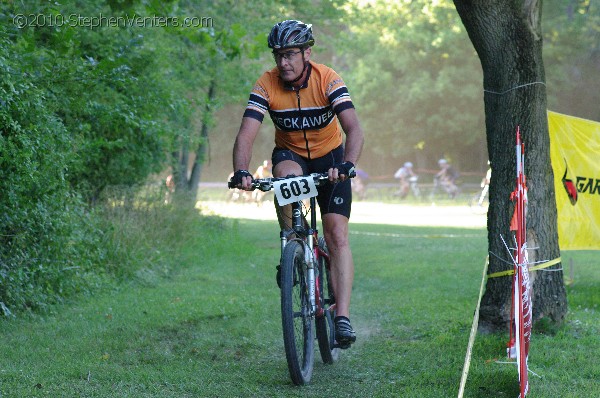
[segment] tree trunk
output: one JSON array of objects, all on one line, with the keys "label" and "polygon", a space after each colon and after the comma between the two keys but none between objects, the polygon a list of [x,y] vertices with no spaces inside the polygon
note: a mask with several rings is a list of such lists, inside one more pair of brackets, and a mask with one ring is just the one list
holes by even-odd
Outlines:
[{"label": "tree trunk", "polygon": [[181,192],[187,189],[188,173],[189,154],[190,138],[189,136],[182,136],[181,139],[181,152],[179,156],[179,161],[176,182],[176,192]]},{"label": "tree trunk", "polygon": [[208,136],[209,125],[212,118],[212,104],[215,98],[216,76],[211,81],[207,96],[207,101],[205,107],[205,112],[202,125],[200,141],[197,148],[195,160],[193,165],[189,183],[189,190],[192,198],[196,198],[203,164],[205,160],[206,149],[209,143]]},{"label": "tree trunk", "polygon": [[[525,171],[528,189],[527,237],[529,264],[552,260],[560,256],[557,228],[557,214],[552,169],[550,160],[545,77],[542,55],[541,14],[541,1],[531,0],[489,2],[485,0],[453,0],[458,12],[480,59],[482,65],[488,153],[490,157],[492,172],[488,218],[489,273],[512,269],[513,265],[500,236],[505,238],[509,247],[514,247],[509,227],[514,205],[509,198],[516,185],[516,164],[515,147],[516,129],[519,125],[525,148]],[[549,272],[537,271],[531,273],[534,322],[546,317],[555,324],[561,323],[567,311],[567,303],[562,271]],[[488,278],[485,295],[482,299],[480,314],[480,326],[483,331],[507,330],[510,319],[511,293],[511,276]],[[560,263],[547,269],[562,268]]]}]

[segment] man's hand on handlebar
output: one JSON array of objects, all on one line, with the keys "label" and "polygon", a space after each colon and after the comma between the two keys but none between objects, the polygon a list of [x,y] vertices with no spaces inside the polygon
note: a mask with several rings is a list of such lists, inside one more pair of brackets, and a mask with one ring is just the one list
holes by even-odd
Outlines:
[{"label": "man's hand on handlebar", "polygon": [[332,168],[328,170],[329,181],[334,181],[338,180],[343,181],[348,178],[352,178],[356,175],[355,171],[355,167],[353,163],[348,161],[347,161],[337,164]]},{"label": "man's hand on handlebar", "polygon": [[236,170],[231,180],[229,186],[245,190],[252,190],[253,188],[252,186],[253,178],[248,170]]}]

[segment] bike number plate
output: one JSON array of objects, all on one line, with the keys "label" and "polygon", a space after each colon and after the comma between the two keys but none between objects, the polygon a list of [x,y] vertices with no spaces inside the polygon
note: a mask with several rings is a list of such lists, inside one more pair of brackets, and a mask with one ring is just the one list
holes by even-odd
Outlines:
[{"label": "bike number plate", "polygon": [[282,206],[294,202],[316,196],[318,194],[316,185],[312,177],[297,177],[295,178],[288,179],[281,181],[277,181],[273,183],[274,191],[279,205]]}]

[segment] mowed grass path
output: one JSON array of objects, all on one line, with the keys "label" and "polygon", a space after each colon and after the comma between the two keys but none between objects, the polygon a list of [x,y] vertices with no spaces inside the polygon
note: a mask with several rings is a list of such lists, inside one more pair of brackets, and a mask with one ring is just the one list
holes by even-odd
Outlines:
[{"label": "mowed grass path", "polygon": [[[277,228],[275,222],[230,221],[209,236],[197,234],[198,247],[192,245],[176,259],[178,271],[166,277],[149,273],[133,284],[58,308],[48,314],[0,322],[0,396],[10,397],[453,397],[457,394],[487,249],[486,230],[358,224],[352,225],[351,239],[356,265],[351,317],[359,339],[334,365],[323,365],[317,351],[313,378],[310,386],[294,387],[289,379],[282,342],[278,289],[274,280],[279,248]],[[531,376],[531,397],[600,397],[600,368],[594,356],[600,351],[598,314],[600,273],[597,253],[579,252],[562,256],[575,262],[575,282],[568,287],[571,311],[566,325],[551,335],[535,333],[531,342],[530,368],[541,377]],[[518,391],[516,366],[495,363],[504,357],[507,335],[477,336],[465,397],[517,397]]]}]

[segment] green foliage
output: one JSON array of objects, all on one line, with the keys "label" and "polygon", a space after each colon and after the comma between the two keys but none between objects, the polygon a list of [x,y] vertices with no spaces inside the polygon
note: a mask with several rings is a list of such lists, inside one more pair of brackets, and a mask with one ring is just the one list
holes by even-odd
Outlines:
[{"label": "green foliage", "polygon": [[594,88],[597,83],[597,77],[600,72],[600,28],[600,8],[597,3],[587,0],[581,0],[566,2],[558,0],[544,1],[543,20],[544,52],[549,108],[562,113],[593,120],[600,120],[600,112],[597,105],[600,101],[600,90]]},{"label": "green foliage", "polygon": [[[85,203],[95,203],[104,187],[120,184],[134,186],[161,168],[165,153],[165,138],[170,99],[175,97],[165,83],[156,77],[158,69],[152,39],[130,29],[94,28],[79,26],[58,25],[56,16],[113,16],[105,2],[97,1],[80,5],[27,1],[16,4],[11,2],[0,5],[2,40],[0,44],[0,129],[0,241],[0,307],[5,315],[27,309],[40,309],[79,292],[86,292],[103,279],[106,272],[117,274],[106,258],[119,243],[104,239],[107,226],[93,209],[88,209]],[[17,15],[42,15],[20,30],[14,22]]]},{"label": "green foliage", "polygon": [[48,109],[47,92],[36,85],[27,74],[18,69],[20,65],[25,64],[30,54],[15,51],[7,39],[0,41],[0,68],[4,77],[0,83],[0,133],[0,306],[4,315],[9,315],[12,311],[45,306],[82,289],[91,281],[88,277],[92,266],[98,257],[95,237],[98,232],[92,219],[84,212],[80,198],[72,192],[67,181],[68,171],[71,165],[70,148],[73,144],[73,140],[59,119]]},{"label": "green foliage", "polygon": [[481,72],[475,53],[451,1],[445,0],[433,3],[429,1],[400,2],[386,1],[370,3],[351,2],[347,5],[346,30],[340,39],[347,68],[344,75],[358,108],[369,145],[366,149],[380,155],[395,156],[401,160],[417,160],[418,167],[434,168],[438,158],[447,156],[460,168],[473,168],[481,159],[480,152],[485,135],[481,100]]},{"label": "green foliage", "polygon": [[[178,71],[172,83],[179,88],[179,94],[190,99],[186,106],[189,111],[186,115],[185,129],[181,129],[173,141],[172,150],[173,157],[172,162],[179,186],[195,193],[197,182],[191,179],[200,177],[195,167],[210,159],[210,153],[206,157],[206,152],[213,135],[210,131],[216,124],[216,112],[226,104],[245,101],[258,72],[256,59],[265,47],[260,38],[266,39],[266,32],[270,27],[266,19],[276,5],[270,2],[255,3],[251,2],[225,1],[216,3],[210,2],[181,1],[169,11],[172,15],[185,16],[211,16],[211,25],[200,29],[178,28],[169,31],[173,49],[178,52],[180,63],[171,67]],[[188,160],[193,152],[194,172],[188,181],[187,176],[189,167]]]},{"label": "green foliage", "polygon": [[[89,200],[95,200],[98,193],[105,186],[116,184],[135,184],[145,180],[150,173],[158,171],[164,158],[164,138],[166,129],[161,116],[168,104],[169,93],[159,80],[154,80],[155,54],[151,40],[133,28],[90,27],[83,25],[85,21],[74,19],[73,16],[93,16],[116,17],[103,1],[98,0],[84,5],[41,3],[31,1],[13,9],[7,4],[3,6],[8,21],[15,15],[41,15],[47,17],[15,32],[11,47],[18,53],[22,53],[21,62],[13,65],[15,72],[27,77],[43,93],[46,110],[63,124],[71,139],[71,166],[67,177],[74,187]],[[55,21],[69,20],[70,24],[60,25]],[[61,15],[61,19],[50,19],[50,15]]]}]

